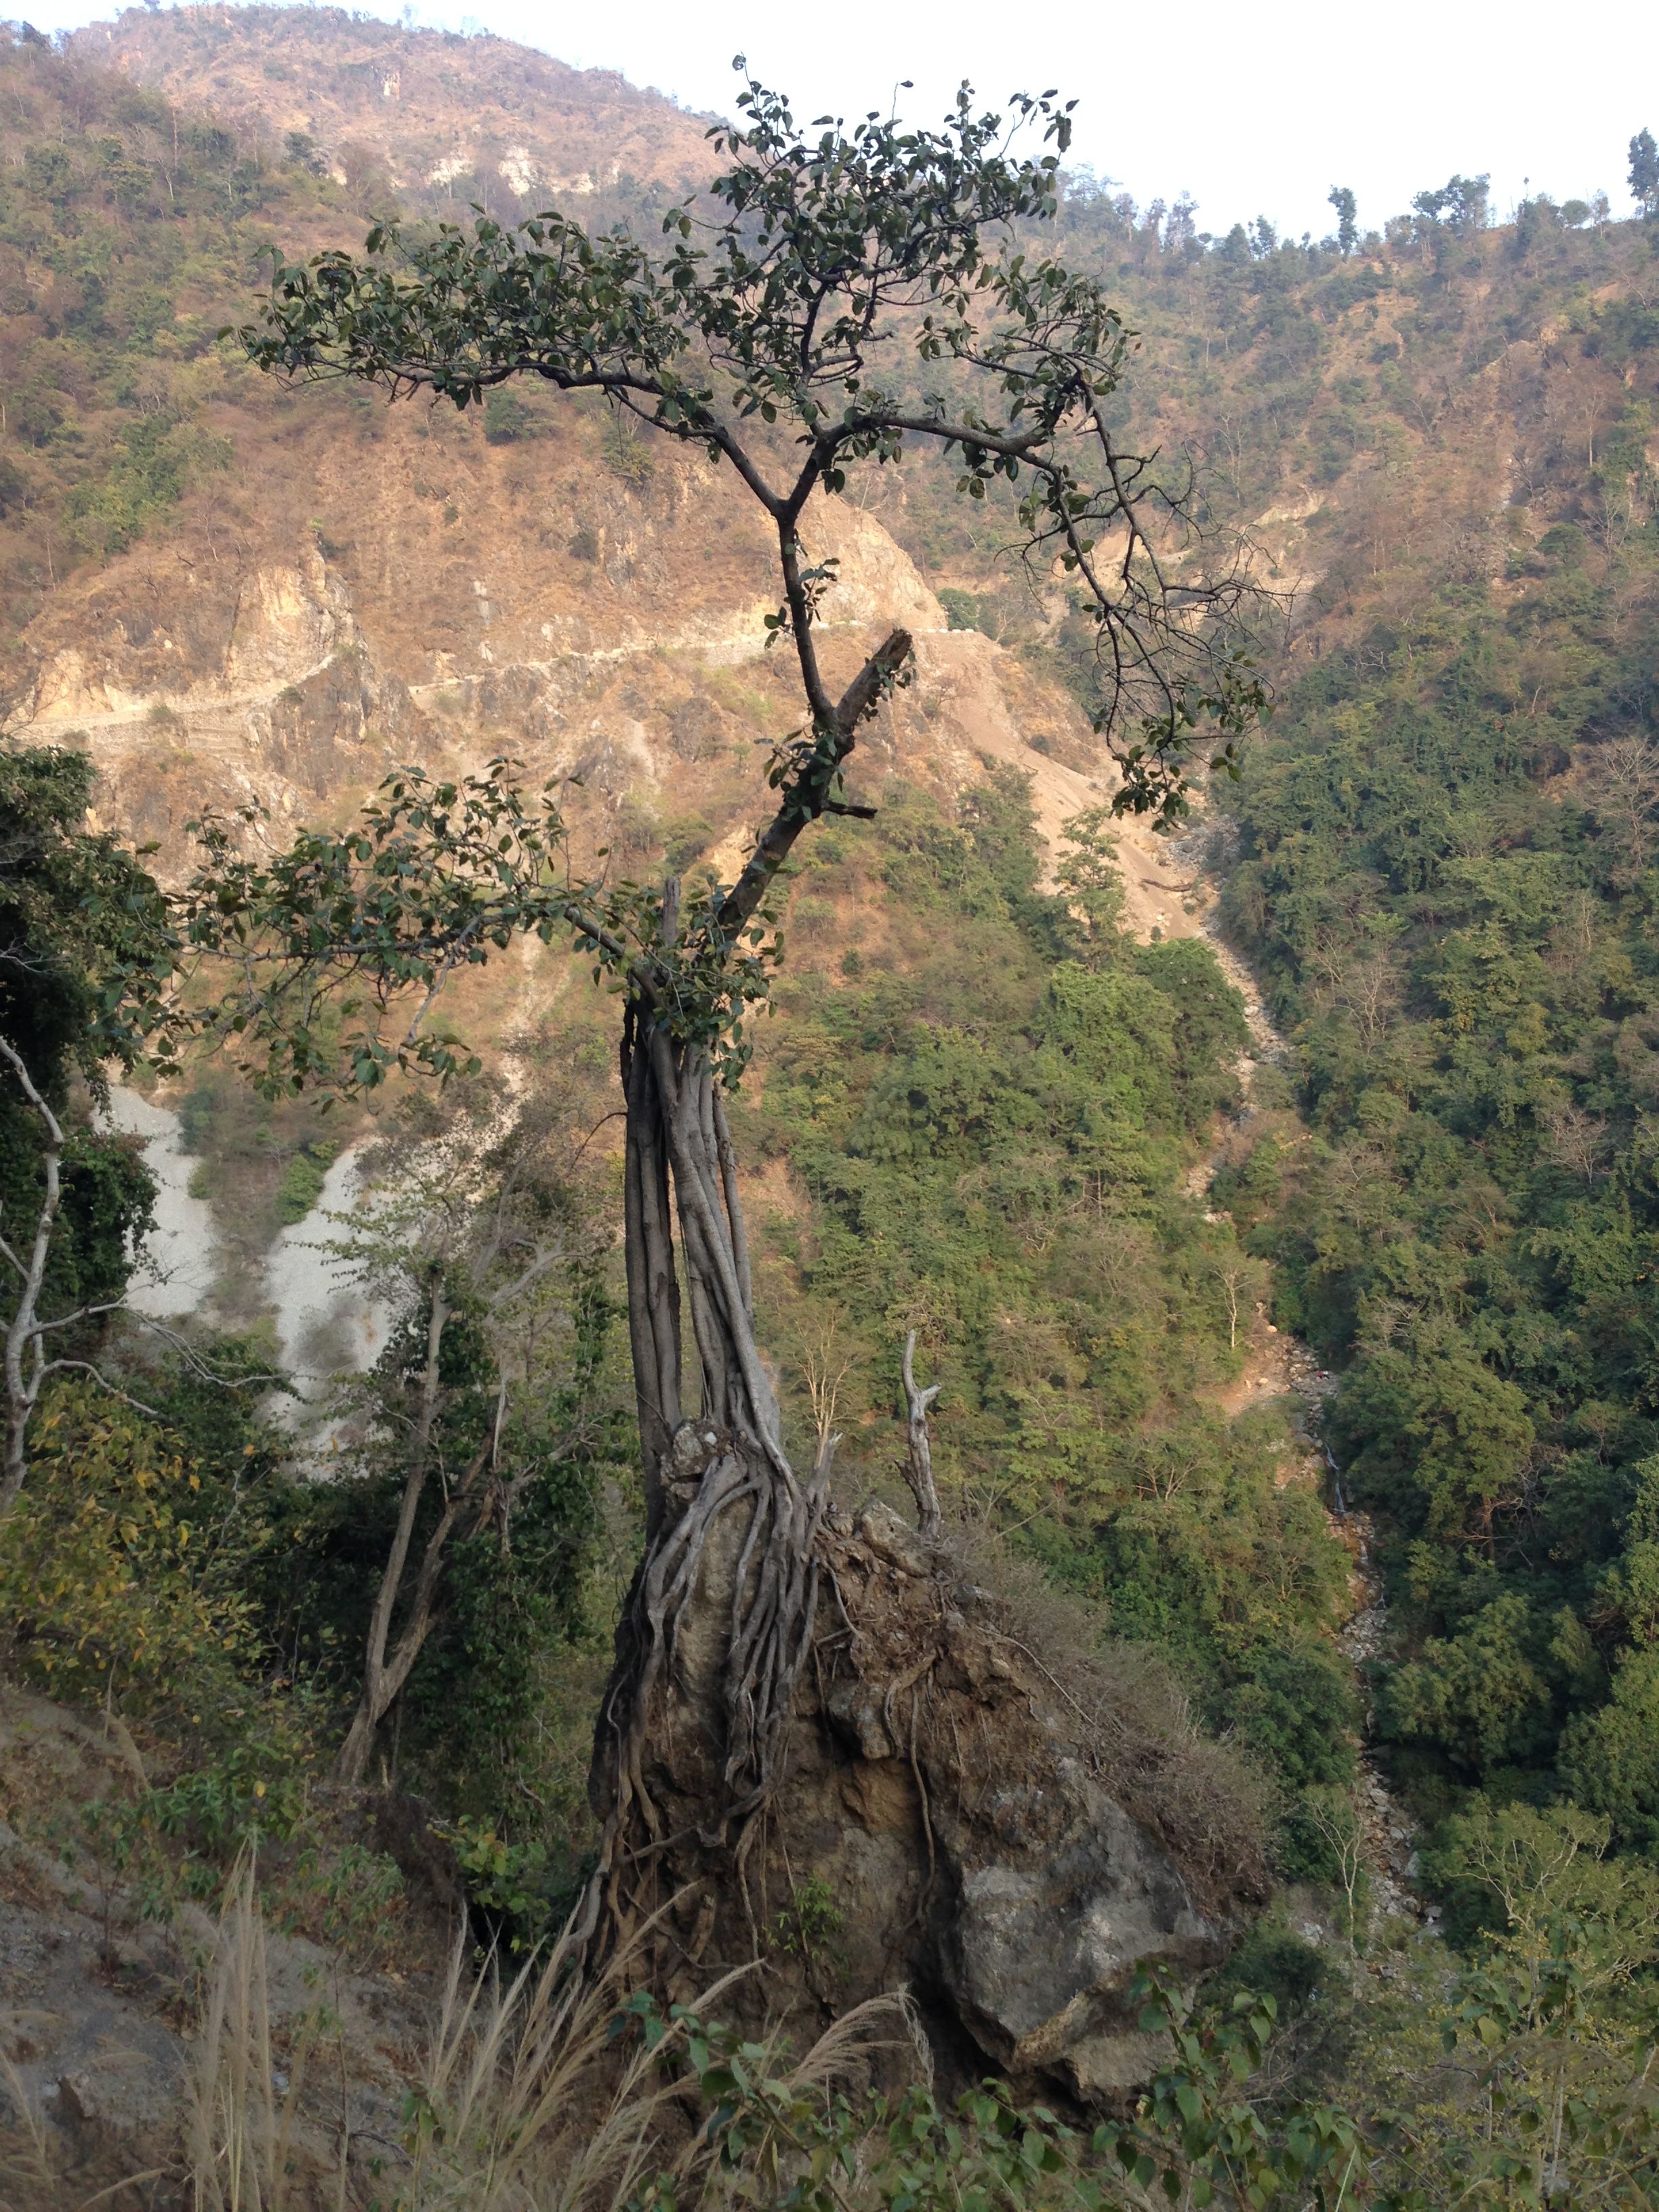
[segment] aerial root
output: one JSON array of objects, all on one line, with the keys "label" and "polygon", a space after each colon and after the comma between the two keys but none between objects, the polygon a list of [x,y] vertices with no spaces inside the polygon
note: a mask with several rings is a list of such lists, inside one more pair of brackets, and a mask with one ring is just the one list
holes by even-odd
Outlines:
[{"label": "aerial root", "polygon": [[[796,1687],[812,1647],[820,1582],[816,1544],[825,1502],[824,1485],[782,1484],[764,1449],[744,1438],[712,1460],[685,1510],[660,1531],[635,1581],[619,1640],[620,1659],[602,1717],[611,1740],[607,1769],[611,1795],[599,1856],[574,1932],[583,1946],[610,1952],[638,1917],[647,1870],[689,1841],[732,1853],[739,1872],[781,1776]],[[726,1614],[727,1644],[719,1691],[725,1741],[721,1767],[722,1802],[706,1816],[671,1830],[647,1780],[647,1747],[669,1741],[664,1715],[687,1618],[694,1607],[718,1600],[704,1585],[710,1540],[726,1515],[747,1504],[751,1510],[735,1559]]]}]

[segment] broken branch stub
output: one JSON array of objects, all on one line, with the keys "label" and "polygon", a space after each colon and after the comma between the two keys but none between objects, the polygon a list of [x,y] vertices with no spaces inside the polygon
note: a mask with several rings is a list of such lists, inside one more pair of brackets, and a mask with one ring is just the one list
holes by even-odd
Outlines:
[{"label": "broken branch stub", "polygon": [[927,1414],[941,1388],[937,1383],[921,1390],[916,1384],[914,1367],[916,1333],[913,1328],[907,1334],[902,1360],[902,1374],[907,1401],[907,1478],[918,1507],[920,1534],[927,1541],[937,1542],[942,1534],[942,1516],[933,1470]]}]

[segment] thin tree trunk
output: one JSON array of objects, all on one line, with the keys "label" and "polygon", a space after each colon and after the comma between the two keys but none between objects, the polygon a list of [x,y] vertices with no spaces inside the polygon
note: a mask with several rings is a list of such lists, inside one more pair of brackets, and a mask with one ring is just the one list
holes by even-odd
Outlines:
[{"label": "thin tree trunk", "polygon": [[25,1062],[8,1040],[0,1037],[0,1055],[10,1066],[26,1099],[41,1121],[46,1135],[42,1154],[46,1188],[27,1261],[0,1239],[0,1249],[19,1279],[14,1313],[5,1333],[3,1353],[7,1406],[3,1469],[0,1473],[0,1522],[11,1511],[27,1476],[28,1425],[39,1396],[45,1370],[39,1309],[53,1235],[61,1205],[61,1162],[64,1135],[55,1114],[35,1085]]},{"label": "thin tree trunk", "polygon": [[[337,1777],[354,1785],[362,1780],[372,1747],[374,1731],[412,1666],[418,1642],[394,1686],[385,1661],[387,1641],[425,1482],[438,1401],[442,1338],[449,1315],[441,1275],[435,1269],[431,1277],[425,1363],[422,1370],[420,1401],[398,1523],[372,1613],[367,1641],[363,1687],[352,1725],[337,1760]],[[442,1524],[446,1536],[452,1516],[447,1512]]]}]

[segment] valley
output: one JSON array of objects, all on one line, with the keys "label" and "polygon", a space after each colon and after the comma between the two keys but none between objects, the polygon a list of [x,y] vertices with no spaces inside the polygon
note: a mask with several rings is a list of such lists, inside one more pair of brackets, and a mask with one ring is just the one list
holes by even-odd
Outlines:
[{"label": "valley", "polygon": [[[1645,2203],[1656,2187],[1645,2008],[1659,1964],[1659,1662],[1655,1659],[1659,1036],[1659,222],[1529,198],[1504,223],[1452,194],[1341,240],[1224,235],[1060,167],[1005,225],[1021,254],[1055,253],[1133,331],[1085,430],[1200,487],[1180,592],[1228,555],[1249,588],[1229,683],[1261,682],[1237,749],[1157,818],[1161,756],[1103,742],[1099,608],[971,442],[849,445],[783,533],[731,460],[783,482],[799,453],[783,384],[702,440],[534,373],[454,392],[256,367],[261,287],[394,221],[404,313],[443,224],[520,224],[552,204],[601,238],[677,252],[664,220],[717,173],[709,118],[499,40],[268,5],[136,9],[60,40],[0,27],[0,1027],[46,1087],[0,1085],[0,1198],[9,1238],[62,1182],[40,1285],[13,1258],[14,1410],[35,1343],[60,1333],[0,1528],[0,2168],[21,2212],[127,2190],[149,2206],[672,2204],[672,2189],[781,2203],[833,2137],[855,2212],[997,2151],[986,2069],[1054,2140],[1054,2202],[1199,2203]],[[835,2107],[815,2081],[723,2090],[726,2033],[790,2054],[868,2046]],[[730,2029],[665,2028],[678,2087],[650,2104],[626,2038],[666,2006],[714,2007]],[[916,355],[915,420],[975,404],[968,346]],[[763,825],[806,821],[760,905],[725,923]],[[1109,2196],[1068,2124],[1130,2130]],[[721,326],[709,392],[737,382],[759,314]],[[663,1070],[705,1054],[692,1140]],[[641,1152],[643,1064],[664,1086],[659,1167]],[[905,652],[845,726],[834,718],[900,630]],[[264,2007],[271,2045],[249,2062],[216,2036]],[[1004,2175],[983,2202],[1048,2203]]]}]

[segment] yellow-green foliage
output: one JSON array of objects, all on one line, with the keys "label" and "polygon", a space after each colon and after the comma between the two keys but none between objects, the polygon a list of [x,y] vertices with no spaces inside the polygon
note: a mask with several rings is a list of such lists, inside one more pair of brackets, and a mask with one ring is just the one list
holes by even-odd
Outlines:
[{"label": "yellow-green foliage", "polygon": [[217,1698],[234,1690],[238,1662],[251,1654],[257,1638],[254,1602],[239,1586],[235,1569],[246,1550],[191,1515],[202,1476],[154,1420],[78,1377],[58,1387],[36,1420],[29,1482],[0,1534],[0,1609],[13,1664],[43,1686],[68,1698],[109,1698],[131,1711],[176,1706],[198,1715],[204,1698]]}]

